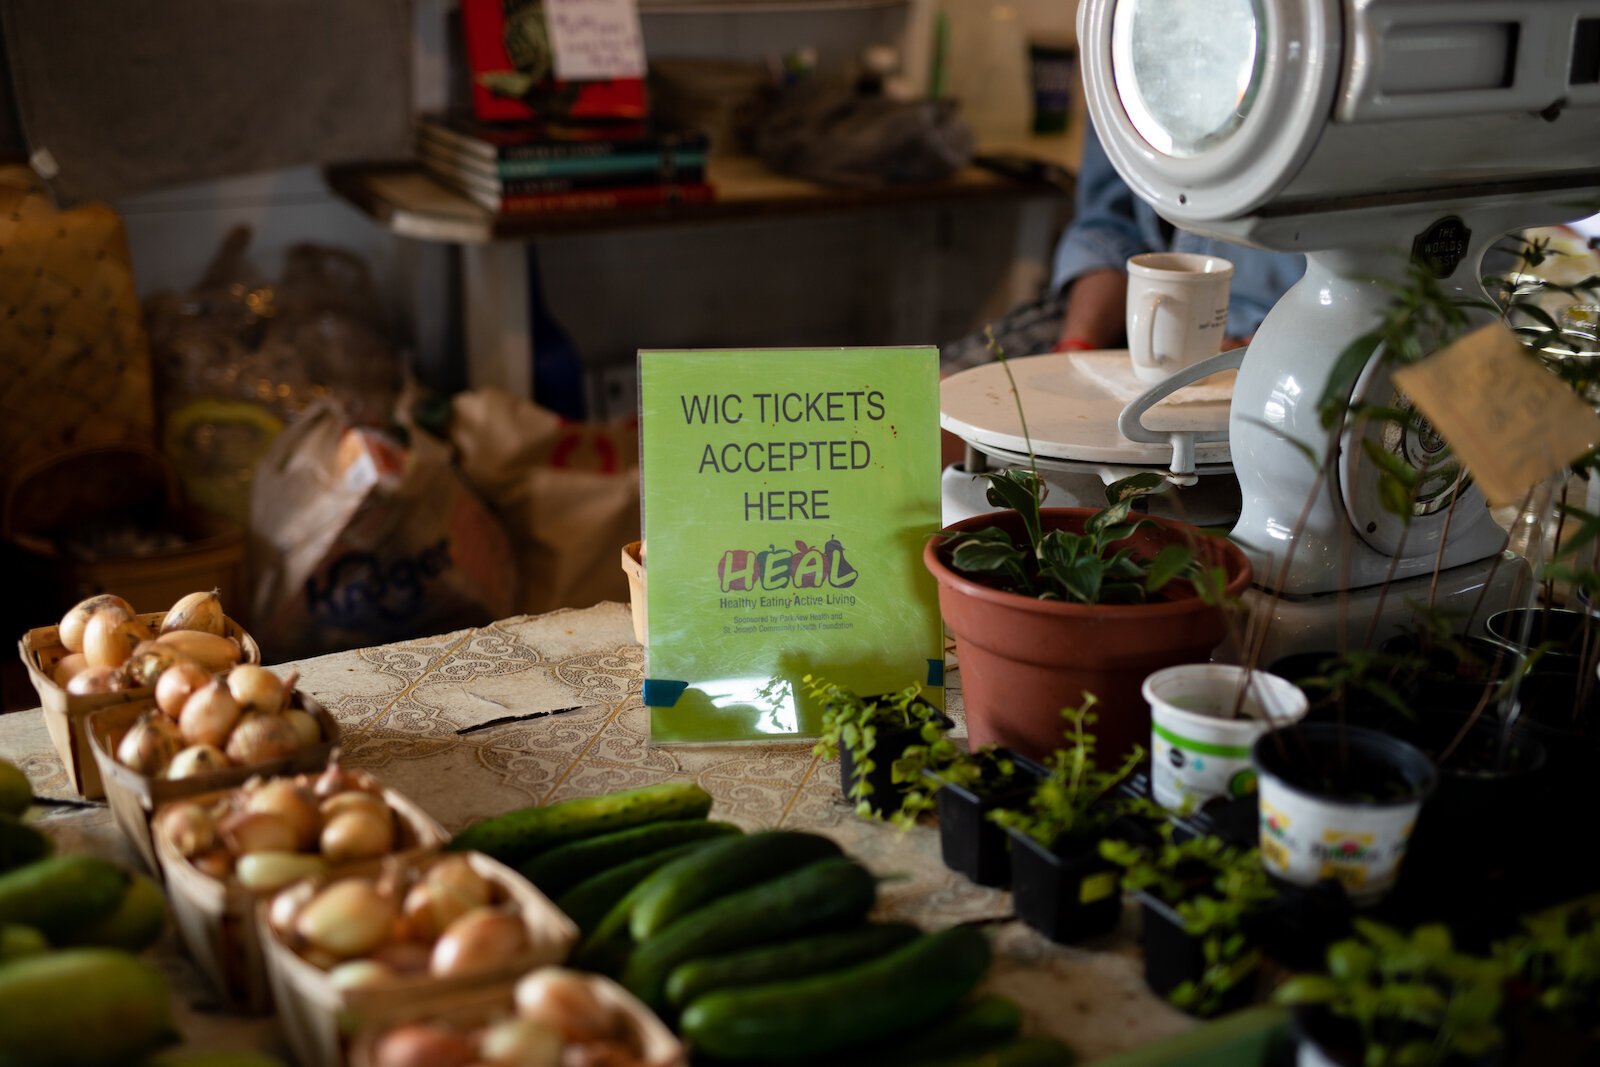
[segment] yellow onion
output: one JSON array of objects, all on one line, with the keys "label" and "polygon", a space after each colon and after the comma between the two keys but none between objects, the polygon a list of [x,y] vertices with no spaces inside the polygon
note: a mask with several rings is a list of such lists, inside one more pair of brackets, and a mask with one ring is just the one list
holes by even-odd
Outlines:
[{"label": "yellow onion", "polygon": [[340,991],[372,988],[393,981],[396,976],[392,970],[379,961],[369,959],[348,961],[337,965],[328,972],[328,979],[332,987]]},{"label": "yellow onion", "polygon": [[212,672],[223,672],[238,663],[242,655],[240,645],[236,639],[192,630],[177,630],[163,633],[155,639],[160,643],[169,646]]},{"label": "yellow onion", "polygon": [[373,1058],[373,1067],[467,1067],[474,1059],[472,1047],[466,1039],[443,1025],[414,1023],[400,1026],[383,1036],[377,1044]]},{"label": "yellow onion", "polygon": [[323,824],[319,840],[320,851],[329,862],[336,864],[374,858],[388,854],[394,848],[395,838],[393,818],[386,809],[381,816],[365,808],[337,812]]},{"label": "yellow onion", "polygon": [[70,652],[82,652],[84,648],[84,637],[86,625],[92,616],[101,610],[116,610],[125,618],[131,619],[136,616],[133,607],[123,598],[110,594],[102,594],[82,600],[65,614],[58,625],[58,637],[64,647]]},{"label": "yellow onion", "polygon": [[368,879],[352,878],[336,882],[324,889],[301,909],[295,924],[296,932],[313,947],[343,958],[366,955],[378,947],[388,933],[397,913],[393,900],[379,892]]},{"label": "yellow onion", "polygon": [[500,1067],[562,1067],[564,1042],[560,1033],[540,1022],[531,1019],[513,1018],[491,1024],[484,1030],[479,1043],[478,1055],[482,1060]]},{"label": "yellow onion", "polygon": [[173,724],[158,712],[153,711],[142,715],[129,730],[117,748],[117,760],[139,774],[153,777],[161,774],[183,746],[183,739]]},{"label": "yellow onion", "polygon": [[155,699],[158,707],[175,722],[179,720],[184,706],[193,694],[210,683],[211,675],[203,667],[187,659],[179,659],[161,673],[155,684]]},{"label": "yellow onion", "polygon": [[281,778],[268,781],[249,792],[245,805],[248,811],[272,814],[282,819],[293,828],[297,848],[303,850],[311,849],[316,843],[322,827],[322,819],[314,799],[306,789],[291,779]]},{"label": "yellow onion", "polygon": [[241,715],[240,707],[220,680],[212,680],[191,694],[182,707],[177,721],[184,738],[190,744],[205,744],[221,747],[226,745]]},{"label": "yellow onion", "polygon": [[135,648],[150,638],[149,632],[142,623],[126,616],[117,609],[104,609],[91,616],[83,632],[83,651],[90,666],[120,667],[127,662]]},{"label": "yellow onion", "polygon": [[366,810],[380,815],[389,816],[390,810],[387,804],[379,795],[358,790],[350,790],[324,799],[319,806],[324,820],[351,810]]},{"label": "yellow onion", "polygon": [[228,672],[226,680],[229,691],[244,710],[271,713],[281,712],[286,705],[291,689],[287,683],[265,668],[250,664],[241,664]]},{"label": "yellow onion", "polygon": [[332,759],[314,784],[313,793],[322,801],[349,790],[356,788],[352,780],[354,776],[339,765],[336,759]]},{"label": "yellow onion", "polygon": [[160,810],[156,820],[156,831],[164,836],[183,857],[191,858],[215,848],[217,839],[216,824],[208,809],[196,802],[183,802]]},{"label": "yellow onion", "polygon": [[134,686],[147,687],[156,685],[160,677],[174,665],[184,659],[176,651],[153,640],[147,640],[140,643],[133,651],[123,668]]},{"label": "yellow onion", "polygon": [[327,869],[320,857],[285,851],[279,852],[257,852],[242,856],[237,861],[236,874],[241,886],[252,891],[263,892],[279,889],[301,879],[320,875]]},{"label": "yellow onion", "polygon": [[126,678],[119,668],[90,666],[76,673],[68,682],[65,688],[70,695],[86,695],[119,691],[128,688]]},{"label": "yellow onion", "polygon": [[431,974],[440,978],[482,973],[502,966],[526,954],[530,947],[526,927],[520,917],[490,908],[478,908],[457,919],[447,927],[434,946],[429,968]]},{"label": "yellow onion", "polygon": [[224,847],[218,847],[191,857],[190,862],[200,872],[218,880],[227,878],[234,870],[234,856]]},{"label": "yellow onion", "polygon": [[413,941],[390,941],[378,946],[371,954],[372,959],[383,964],[396,974],[422,974],[428,971],[431,952],[430,946]]},{"label": "yellow onion", "polygon": [[516,985],[514,997],[519,1016],[539,1022],[556,1030],[568,1042],[604,1041],[615,1037],[621,1030],[622,1018],[618,1010],[598,996],[587,978],[573,971],[556,967],[544,967],[526,976]]},{"label": "yellow onion", "polygon": [[294,827],[286,820],[275,814],[247,811],[233,814],[222,820],[219,827],[222,840],[235,855],[264,852],[296,852],[296,836]]},{"label": "yellow onion", "polygon": [[295,730],[301,748],[307,748],[318,744],[322,739],[322,728],[315,716],[301,709],[290,708],[281,713],[281,717]]},{"label": "yellow onion", "polygon": [[216,589],[209,592],[198,592],[189,594],[179,599],[167,612],[160,625],[160,633],[189,630],[220,636],[225,634],[225,618]]},{"label": "yellow onion", "polygon": [[268,908],[267,916],[269,925],[279,936],[289,940],[294,938],[294,923],[300,909],[315,896],[316,886],[311,881],[303,881],[275,894]]},{"label": "yellow onion", "polygon": [[225,749],[230,759],[241,765],[250,765],[283,758],[297,751],[300,746],[299,737],[294,728],[279,715],[259,712],[251,712],[241,717],[229,737]]},{"label": "yellow onion", "polygon": [[165,777],[171,780],[179,780],[214,773],[228,768],[231,764],[225,754],[213,745],[192,745],[181,750],[172,759],[166,770]]},{"label": "yellow onion", "polygon": [[52,680],[59,686],[65,687],[73,677],[88,667],[87,659],[82,652],[74,652],[65,656],[56,664],[52,673]]},{"label": "yellow onion", "polygon": [[465,855],[451,855],[433,865],[422,879],[405,897],[403,909],[407,919],[418,937],[431,942],[458,918],[470,911],[490,904],[492,887],[472,866]]}]

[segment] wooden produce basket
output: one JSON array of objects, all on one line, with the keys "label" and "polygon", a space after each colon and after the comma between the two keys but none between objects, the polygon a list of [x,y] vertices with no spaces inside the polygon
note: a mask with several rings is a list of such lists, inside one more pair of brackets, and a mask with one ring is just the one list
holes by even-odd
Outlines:
[{"label": "wooden produce basket", "polygon": [[[18,643],[21,656],[41,701],[46,725],[56,749],[77,792],[86,799],[101,799],[106,795],[99,771],[91,754],[85,719],[91,713],[106,707],[153,698],[154,687],[140,687],[108,693],[83,695],[70,694],[52,678],[55,667],[68,654],[58,635],[58,627],[53,625],[29,630]],[[225,617],[225,634],[238,640],[241,647],[241,663],[260,664],[261,654],[258,644],[236,621]],[[156,630],[167,613],[139,613],[138,618]]]},{"label": "wooden produce basket", "polygon": [[[375,1053],[379,1042],[388,1031],[401,1024],[419,1022],[447,1024],[463,1030],[516,1015],[513,997],[507,990],[481,989],[436,997],[426,1004],[419,1001],[399,1009],[381,1021],[362,1027],[351,1043],[348,1067],[376,1067]],[[619,1009],[643,1051],[641,1063],[649,1067],[687,1067],[688,1061],[684,1046],[656,1015],[630,993],[615,982],[600,975],[585,975],[586,980],[601,999]]]},{"label": "wooden produce basket", "polygon": [[[336,989],[327,971],[301,957],[271,926],[267,919],[270,897],[259,903],[258,926],[262,934],[267,974],[280,1026],[296,1062],[303,1067],[344,1067],[347,1042],[357,1028],[413,1011],[429,1009],[443,998],[484,988],[508,1000],[517,978],[532,969],[565,961],[578,938],[578,927],[526,879],[505,865],[480,853],[465,853],[471,866],[495,888],[494,904],[514,904],[530,936],[530,951],[500,967],[479,974],[440,979],[425,974],[398,977],[378,987],[346,990]],[[421,872],[444,857],[437,853],[411,865]],[[342,877],[337,874],[316,878],[313,883],[321,886]]]},{"label": "wooden produce basket", "polygon": [[161,877],[150,826],[157,807],[182,799],[231,789],[258,775],[272,777],[324,770],[339,741],[338,724],[318,701],[296,689],[289,705],[314,715],[322,729],[322,741],[277,760],[231,768],[176,781],[142,775],[117,761],[115,753],[125,734],[144,713],[156,707],[152,699],[119,704],[91,713],[86,719],[89,742],[106,798],[118,827],[136,848],[150,870]]},{"label": "wooden produce basket", "polygon": [[629,584],[631,619],[636,642],[642,646],[648,646],[647,589],[643,541],[633,541],[624,546],[621,555],[621,565]]},{"label": "wooden produce basket", "polygon": [[[242,887],[233,876],[221,881],[204,873],[182,856],[164,834],[154,833],[155,849],[174,925],[190,957],[235,1009],[260,1013],[272,1006],[255,906],[272,891],[256,892]],[[418,855],[441,848],[451,838],[436,821],[411,800],[386,787],[380,794],[396,814],[401,842],[394,855]],[[333,874],[363,874],[378,871],[388,857],[333,868]],[[187,799],[211,804],[232,790],[221,790]]]}]

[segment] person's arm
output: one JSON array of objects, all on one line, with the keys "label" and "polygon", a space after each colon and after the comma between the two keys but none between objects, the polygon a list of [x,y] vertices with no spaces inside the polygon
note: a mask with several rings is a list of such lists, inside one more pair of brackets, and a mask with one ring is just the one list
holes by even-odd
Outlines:
[{"label": "person's arm", "polygon": [[1087,132],[1077,180],[1074,219],[1058,244],[1054,257],[1052,288],[1068,293],[1069,300],[1058,347],[1112,347],[1119,343],[1124,332],[1126,288],[1125,263],[1128,257],[1148,249],[1138,222],[1134,195],[1112,166],[1091,126]]},{"label": "person's arm", "polygon": [[1116,347],[1122,339],[1125,327],[1125,310],[1127,291],[1127,275],[1120,269],[1098,268],[1082,274],[1068,284],[1068,300],[1058,343],[1058,349],[1095,349]]}]

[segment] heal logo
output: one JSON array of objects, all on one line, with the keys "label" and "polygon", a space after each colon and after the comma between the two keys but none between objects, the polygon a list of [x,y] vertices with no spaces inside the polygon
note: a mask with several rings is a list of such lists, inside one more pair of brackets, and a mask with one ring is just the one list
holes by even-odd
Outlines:
[{"label": "heal logo", "polygon": [[792,550],[771,545],[764,551],[733,549],[724,553],[716,566],[722,593],[796,589],[849,588],[855,584],[860,573],[846,560],[844,546],[837,538],[831,538],[822,547],[814,547],[797,539]]}]

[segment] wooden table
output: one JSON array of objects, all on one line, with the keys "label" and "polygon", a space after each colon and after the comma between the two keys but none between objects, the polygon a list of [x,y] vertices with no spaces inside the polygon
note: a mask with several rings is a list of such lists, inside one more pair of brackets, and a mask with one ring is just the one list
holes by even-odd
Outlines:
[{"label": "wooden table", "polygon": [[[751,829],[783,826],[825,833],[884,878],[878,913],[936,929],[957,923],[981,923],[992,932],[997,958],[985,988],[1010,996],[1024,1007],[1029,1031],[1055,1034],[1088,1061],[1192,1028],[1193,1022],[1147,992],[1129,922],[1102,942],[1079,949],[1052,945],[1013,919],[1009,893],[973,886],[941,864],[933,826],[901,831],[856,817],[840,795],[837,765],[817,759],[805,745],[654,747],[648,744],[648,714],[639,697],[643,660],[625,605],[606,604],[585,610],[509,619],[487,627],[301,661],[301,684],[341,720],[347,765],[367,769],[417,801],[450,830],[507,809],[677,779],[695,780],[715,797],[714,816]],[[135,868],[139,861],[117,832],[105,807],[75,797],[37,711],[0,716],[0,755],[26,770],[41,801],[30,816],[55,838],[60,852],[94,852]],[[170,935],[153,951],[185,1003],[179,1026],[193,1046],[216,1049],[261,1048],[282,1052],[270,1019],[243,1020],[222,1010]],[[951,672],[950,705],[960,733],[959,670]]]}]

